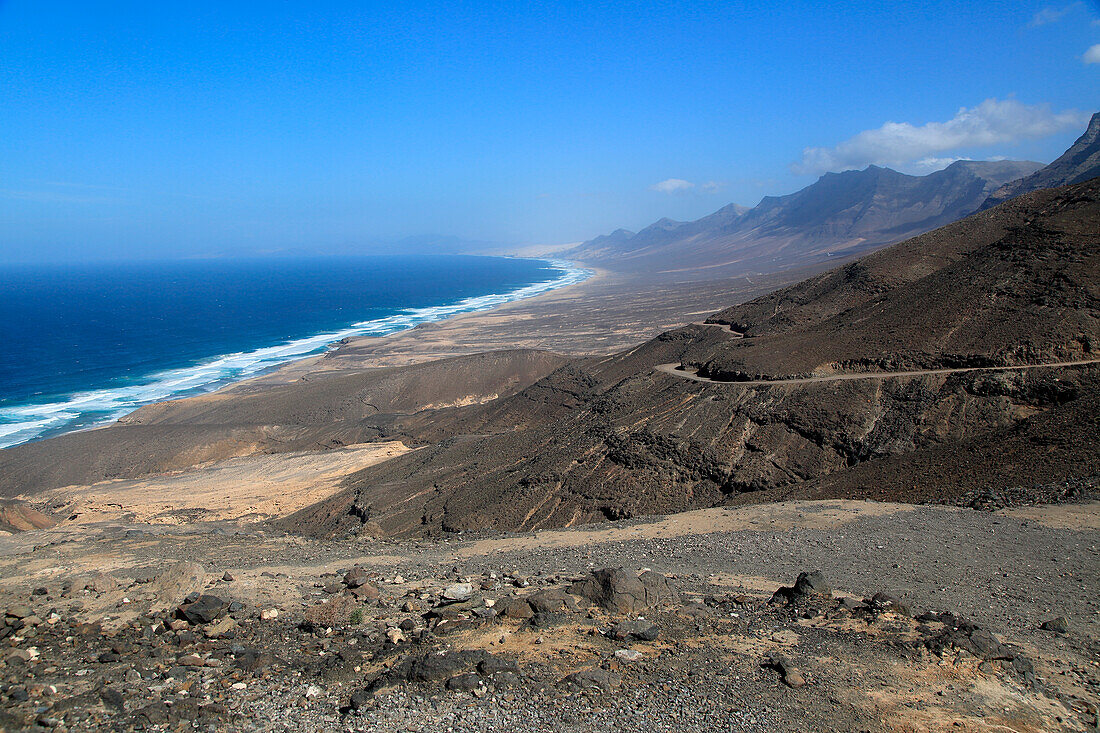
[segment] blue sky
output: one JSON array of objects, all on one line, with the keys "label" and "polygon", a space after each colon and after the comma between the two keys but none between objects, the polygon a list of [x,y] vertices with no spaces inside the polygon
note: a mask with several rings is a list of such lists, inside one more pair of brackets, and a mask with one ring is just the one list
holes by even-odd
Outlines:
[{"label": "blue sky", "polygon": [[1083,129],[1086,114],[1100,108],[1100,13],[1095,2],[757,3],[707,2],[537,3],[403,2],[167,2],[0,0],[0,260],[168,257],[288,251],[346,251],[382,240],[434,232],[502,243],[553,244],[580,240],[620,227],[639,228],[661,217],[697,218],[727,203],[755,204],[763,195],[791,192],[813,181],[821,171],[877,163],[923,173],[958,157],[1054,159]]}]

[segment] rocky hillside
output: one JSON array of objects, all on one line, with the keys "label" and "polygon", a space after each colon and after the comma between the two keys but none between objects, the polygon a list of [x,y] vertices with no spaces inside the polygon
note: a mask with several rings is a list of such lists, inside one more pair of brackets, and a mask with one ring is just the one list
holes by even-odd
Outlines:
[{"label": "rocky hillside", "polygon": [[[711,324],[681,328],[615,357],[571,363],[505,400],[398,421],[395,432],[429,447],[353,474],[344,493],[286,519],[286,528],[324,534],[353,531],[367,522],[384,533],[412,535],[485,528],[532,529],[758,500],[778,492],[832,496],[874,493],[861,483],[826,483],[864,466],[894,465],[885,499],[958,502],[989,479],[1005,479],[1001,457],[1030,461],[1022,480],[1071,487],[1093,482],[1100,471],[1100,434],[1084,416],[1100,392],[1100,365],[1029,368],[1031,364],[1096,360],[1100,329],[1100,180],[1059,189],[1036,192],[808,281],[714,315]],[[929,482],[920,473],[937,451],[955,451],[957,470]],[[982,461],[966,461],[966,446],[982,448]],[[654,368],[671,362],[685,367],[671,373]]]},{"label": "rocky hillside", "polygon": [[681,222],[663,219],[635,234],[621,229],[609,235],[598,237],[558,256],[596,263],[621,271],[721,274],[768,272],[856,254],[899,241],[956,220],[974,212],[994,190],[1039,168],[1041,164],[1023,161],[976,162],[960,160],[945,169],[925,176],[911,176],[881,167],[827,174],[809,187],[787,196],[767,197],[751,210],[733,204],[697,221]]},{"label": "rocky hillside", "polygon": [[1081,182],[1100,176],[1100,113],[1096,113],[1092,117],[1086,131],[1064,154],[1047,166],[1018,180],[1007,183],[993,192],[983,205],[983,209],[992,207],[1014,197],[1036,190]]},{"label": "rocky hillside", "polygon": [[185,469],[204,462],[246,455],[312,450],[363,442],[383,437],[394,419],[421,411],[483,403],[512,395],[565,364],[568,359],[545,351],[514,350],[443,359],[407,367],[375,369],[350,373],[336,372],[250,392],[246,383],[231,391],[151,405],[126,416],[116,424],[102,429],[72,433],[0,451],[0,496],[12,496],[52,488]]}]

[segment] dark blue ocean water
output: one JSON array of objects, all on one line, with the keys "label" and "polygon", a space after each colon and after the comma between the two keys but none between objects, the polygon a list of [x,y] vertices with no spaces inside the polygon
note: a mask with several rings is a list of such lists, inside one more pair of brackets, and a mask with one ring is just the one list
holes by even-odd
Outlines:
[{"label": "dark blue ocean water", "polygon": [[383,335],[458,313],[479,310],[582,280],[588,274],[565,263],[513,258],[429,255],[332,258],[151,262],[68,266],[0,266],[0,447],[114,420],[146,403],[207,391],[323,349],[332,342],[351,335]]}]

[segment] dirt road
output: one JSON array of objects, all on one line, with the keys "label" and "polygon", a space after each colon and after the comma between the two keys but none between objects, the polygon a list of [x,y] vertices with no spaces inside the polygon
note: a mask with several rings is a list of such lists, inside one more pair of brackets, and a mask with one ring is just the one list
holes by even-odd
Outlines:
[{"label": "dirt road", "polygon": [[1078,366],[1100,363],[1100,359],[1069,361],[1042,364],[992,367],[974,367],[903,371],[835,374],[822,376],[767,380],[726,381],[709,378],[682,369],[679,363],[671,363],[656,365],[656,370],[669,375],[698,382],[738,386],[775,385],[784,384],[802,384],[870,379],[879,379],[895,377],[911,377],[960,373],[978,371],[1015,371],[1042,368],[1054,368]]}]

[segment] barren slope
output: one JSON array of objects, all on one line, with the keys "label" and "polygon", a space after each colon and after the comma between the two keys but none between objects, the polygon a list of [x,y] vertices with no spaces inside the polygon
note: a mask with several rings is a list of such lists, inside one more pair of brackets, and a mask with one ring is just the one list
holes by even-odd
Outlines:
[{"label": "barren slope", "polygon": [[370,369],[356,373],[323,375],[245,394],[237,390],[153,405],[141,409],[107,428],[73,433],[0,451],[0,495],[11,496],[68,485],[85,485],[107,479],[134,478],[153,473],[186,469],[200,463],[260,453],[312,450],[361,443],[382,437],[395,416],[453,405],[475,404],[513,394],[566,362],[566,358],[547,352],[527,350],[488,353],[435,361],[403,368]]},{"label": "barren slope", "polygon": [[[997,373],[979,371],[801,384],[698,383],[654,371],[656,365],[678,360],[726,377],[880,370],[895,365],[932,366],[1054,362],[1069,356],[1094,359],[1100,332],[1100,180],[1056,190],[1037,192],[814,279],[714,316],[747,332],[744,340],[724,328],[693,326],[673,331],[620,355],[568,365],[512,397],[481,406],[399,422],[395,429],[410,441],[431,441],[431,447],[355,474],[344,493],[288,519],[284,526],[324,533],[347,530],[370,518],[392,533],[411,534],[492,527],[510,529],[569,525],[631,515],[670,512],[746,500],[751,492],[780,490],[793,495],[823,476],[842,476],[854,466],[927,450],[951,449],[983,439],[984,460],[966,481],[923,481],[920,462],[899,471],[884,499],[955,501],[980,483],[1004,479],[999,457],[1022,444],[1001,439],[1007,434],[1052,434],[1056,424],[1061,434],[1035,463],[1047,484],[1077,481],[1097,473],[1100,438],[1087,416],[1100,386],[1100,368],[1092,365]],[[854,487],[838,484],[824,493],[842,496]]]}]

